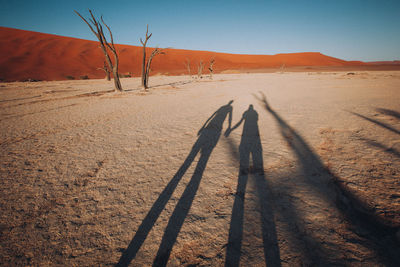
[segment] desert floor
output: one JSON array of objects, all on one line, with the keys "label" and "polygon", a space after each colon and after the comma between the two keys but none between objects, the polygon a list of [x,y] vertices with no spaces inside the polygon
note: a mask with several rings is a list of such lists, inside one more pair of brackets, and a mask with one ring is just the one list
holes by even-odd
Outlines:
[{"label": "desert floor", "polygon": [[[186,76],[172,77],[155,76],[150,78],[151,89],[147,93],[139,89],[139,78],[121,79],[125,93],[110,92],[114,83],[101,80],[17,83],[0,83],[1,129],[0,261],[1,265],[63,265],[72,266],[117,265],[147,266],[151,265],[254,266],[400,266],[399,252],[400,232],[400,72],[283,73],[215,75],[213,80],[206,78],[196,81]],[[233,127],[241,121],[239,126],[228,132],[230,113]]]}]

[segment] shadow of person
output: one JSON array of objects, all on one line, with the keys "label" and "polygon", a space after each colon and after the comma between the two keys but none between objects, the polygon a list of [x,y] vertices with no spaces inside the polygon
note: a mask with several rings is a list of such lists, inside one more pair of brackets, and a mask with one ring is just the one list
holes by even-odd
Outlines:
[{"label": "shadow of person", "polygon": [[[355,112],[347,111],[349,112],[356,116],[357,116],[383,128],[395,133],[400,134],[400,131],[395,128],[391,125],[383,122],[363,115]],[[385,152],[389,153],[398,157],[400,157],[400,152],[394,148],[392,147],[388,147],[385,145],[374,140],[366,138],[361,138],[359,139],[365,141],[368,145],[382,149]],[[388,109],[380,108],[376,108],[375,110],[380,113],[385,115],[390,116],[395,119],[400,119],[400,113],[396,111]]]},{"label": "shadow of person", "polygon": [[381,108],[376,108],[375,110],[380,113],[386,115],[391,116],[397,119],[400,119],[400,113],[397,111],[389,109]]},{"label": "shadow of person", "polygon": [[[272,199],[265,177],[263,164],[262,147],[259,133],[258,122],[258,115],[251,104],[246,112],[244,112],[240,121],[233,127],[225,132],[225,136],[228,137],[230,133],[238,127],[244,122],[243,130],[241,140],[239,147],[239,156],[240,164],[237,188],[233,205],[230,225],[229,236],[226,255],[225,266],[239,266],[241,253],[243,230],[244,204],[246,187],[249,174],[253,175],[257,189],[257,195],[261,210],[261,222],[265,262],[267,266],[281,266],[279,247],[278,247],[273,208],[271,203]],[[253,166],[250,166],[250,155],[252,159]]]},{"label": "shadow of person", "polygon": [[232,107],[233,99],[227,104],[222,106],[210,116],[198,132],[198,138],[184,162],[174,176],[161,193],[142,222],[126,250],[125,250],[116,266],[128,266],[135,256],[169,200],[181,179],[195,158],[198,153],[200,153],[200,158],[198,162],[193,175],[189,183],[186,187],[171,216],[169,220],[153,265],[158,266],[164,266],[168,261],[170,253],[182,226],[185,218],[190,208],[196,193],[205,168],[212,151],[218,142],[223,126],[224,121],[228,116],[228,128],[231,128],[232,114]]},{"label": "shadow of person", "polygon": [[373,123],[381,127],[393,132],[397,134],[400,134],[400,131],[394,128],[390,125],[386,123],[376,120],[355,112],[349,111],[348,112],[363,119]]},{"label": "shadow of person", "polygon": [[[382,262],[387,266],[400,266],[400,250],[396,236],[397,228],[386,225],[375,215],[371,213],[364,200],[355,194],[332,173],[324,165],[319,157],[307,143],[302,136],[283,119],[269,104],[265,96],[261,91],[261,96],[254,95],[277,122],[279,128],[282,136],[296,156],[301,167],[305,182],[313,188],[316,194],[323,199],[329,204],[334,204],[338,210],[352,227],[366,233],[362,236],[365,240],[365,246],[371,247]],[[314,246],[314,250],[310,253],[314,263],[324,266],[333,264],[329,260],[329,255],[324,254],[321,243],[321,248]],[[351,112],[355,115],[398,133],[398,131],[392,128],[387,125],[357,113]],[[290,219],[297,222],[298,228],[303,228],[298,215],[293,211],[290,215]]]}]

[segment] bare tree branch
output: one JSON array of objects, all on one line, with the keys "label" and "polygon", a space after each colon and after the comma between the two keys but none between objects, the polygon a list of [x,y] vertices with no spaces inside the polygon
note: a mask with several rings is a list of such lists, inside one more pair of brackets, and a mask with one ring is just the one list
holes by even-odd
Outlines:
[{"label": "bare tree branch", "polygon": [[102,16],[101,15],[101,20],[104,25],[105,25],[109,32],[111,44],[112,45],[112,49],[108,44],[108,47],[114,51],[115,51],[115,49],[113,37],[110,27],[105,23]]},{"label": "bare tree branch", "polygon": [[105,72],[107,81],[110,81],[111,79],[110,74],[110,70],[108,69],[106,61],[104,61],[103,66],[102,68],[97,68],[97,70],[103,70]]},{"label": "bare tree branch", "polygon": [[[94,30],[88,21],[79,13],[75,10],[73,11],[87,24],[92,32],[98,37],[98,35]],[[94,24],[95,24],[91,19],[90,21]]]},{"label": "bare tree branch", "polygon": [[204,64],[203,60],[200,60],[198,67],[198,78],[201,79],[202,77],[202,73],[204,68]]},{"label": "bare tree branch", "polygon": [[213,57],[210,61],[210,65],[208,69],[209,69],[210,73],[210,79],[212,79],[212,75],[214,70],[213,68],[214,62],[215,64],[215,60]]},{"label": "bare tree branch", "polygon": [[148,60],[146,64],[145,81],[144,88],[146,89],[148,88],[148,84],[150,69],[151,64],[153,57],[154,57],[159,54],[165,54],[164,50],[166,49],[155,48],[150,55]]},{"label": "bare tree branch", "polygon": [[142,78],[141,83],[142,81],[142,85],[146,90],[147,86],[147,82],[146,80],[148,77],[148,75],[146,75],[146,55],[146,46],[149,39],[151,38],[152,34],[151,32],[149,36],[148,33],[148,23],[147,25],[145,39],[145,41],[142,40],[142,38],[140,38],[140,41],[143,46],[143,52],[142,69]]},{"label": "bare tree branch", "polygon": [[186,58],[185,63],[185,65],[188,71],[189,77],[192,78],[191,73],[190,63],[190,59]]},{"label": "bare tree branch", "polygon": [[[92,11],[89,8],[89,11],[91,18],[89,18],[90,24],[81,14],[74,10],[77,15],[88,25],[90,29],[95,35],[100,42],[100,46],[104,54],[106,61],[108,65],[107,72],[105,68],[104,69],[108,74],[112,69],[114,80],[115,90],[123,91],[120,81],[118,71],[119,62],[118,57],[114,44],[113,36],[110,28],[104,21],[101,15],[101,22],[105,25],[109,32],[111,41],[111,46],[107,41],[106,37],[105,37],[102,25],[96,19]],[[107,50],[108,47],[114,55],[114,65],[111,59],[109,53]],[[96,29],[95,31],[94,26]]]}]

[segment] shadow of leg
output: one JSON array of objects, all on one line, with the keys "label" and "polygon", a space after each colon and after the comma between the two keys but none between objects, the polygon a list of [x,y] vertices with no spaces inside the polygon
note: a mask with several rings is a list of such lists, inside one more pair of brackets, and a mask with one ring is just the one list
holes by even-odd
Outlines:
[{"label": "shadow of leg", "polygon": [[[363,240],[363,245],[372,248],[384,265],[391,266],[399,266],[400,260],[400,250],[394,233],[398,230],[380,222],[375,216],[367,212],[364,201],[351,192],[348,188],[339,181],[338,178],[325,168],[319,157],[301,136],[275,111],[271,108],[266,99],[265,95],[262,94],[262,98],[256,97],[264,105],[266,110],[271,114],[276,121],[280,129],[282,137],[286,139],[287,143],[298,159],[306,183],[313,188],[315,193],[329,204],[334,204],[339,212],[344,216],[351,227],[368,233],[362,236]],[[399,134],[398,130],[386,124],[354,112],[349,112],[354,115],[376,124],[393,132]],[[324,261],[326,257],[322,256],[316,256],[317,260]]]},{"label": "shadow of leg", "polygon": [[266,179],[264,172],[262,150],[261,146],[261,142],[256,142],[256,146],[253,147],[252,151],[252,155],[254,170],[254,176],[255,182],[257,189],[257,195],[261,210],[262,234],[263,240],[265,261],[267,266],[274,266],[281,267],[280,252],[277,239],[274,210],[272,205],[273,199],[270,188]]},{"label": "shadow of leg", "polygon": [[[238,181],[232,212],[230,224],[229,235],[226,255],[225,266],[239,266],[240,261],[242,241],[243,231],[244,209],[244,203],[246,187],[248,179],[248,174],[241,174],[240,170]],[[248,170],[248,167],[244,170]]]},{"label": "shadow of leg", "polygon": [[135,259],[136,254],[145,240],[150,231],[171,197],[178,184],[189,167],[193,161],[198,152],[200,148],[199,144],[200,143],[196,142],[188,156],[185,161],[177,172],[167,185],[159,196],[146,216],[139,227],[135,235],[128,246],[129,247],[125,250],[116,266],[128,266],[134,257]]},{"label": "shadow of leg", "polygon": [[210,150],[200,152],[201,156],[197,165],[194,173],[189,183],[185,189],[174,210],[171,216],[162,239],[157,255],[153,263],[153,266],[166,266],[172,249],[176,241],[178,235],[186,217],[190,209],[201,181],[202,176],[208,160],[212,150]]}]

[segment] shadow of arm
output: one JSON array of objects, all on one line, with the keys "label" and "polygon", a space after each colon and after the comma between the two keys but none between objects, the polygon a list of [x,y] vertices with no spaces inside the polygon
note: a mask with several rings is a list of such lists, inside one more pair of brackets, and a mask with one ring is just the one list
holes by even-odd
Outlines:
[{"label": "shadow of arm", "polygon": [[231,128],[230,126],[226,131],[224,135],[226,136],[224,137],[228,137],[232,131],[239,127],[242,122],[243,122],[244,118],[243,116],[240,121],[235,125]]},{"label": "shadow of arm", "polygon": [[197,135],[199,136],[200,134],[206,126],[211,119],[216,115],[217,111],[213,113],[207,120],[203,125],[199,131],[198,131]]},{"label": "shadow of arm", "polygon": [[229,125],[228,123],[228,129],[231,129],[232,119],[232,108],[229,112],[229,120],[228,118],[229,122],[228,120]]},{"label": "shadow of arm", "polygon": [[252,95],[257,99],[257,100],[263,104],[268,111],[272,111],[272,109],[269,104],[264,93],[260,91],[259,94],[260,92],[261,97],[260,97],[255,94]]}]

